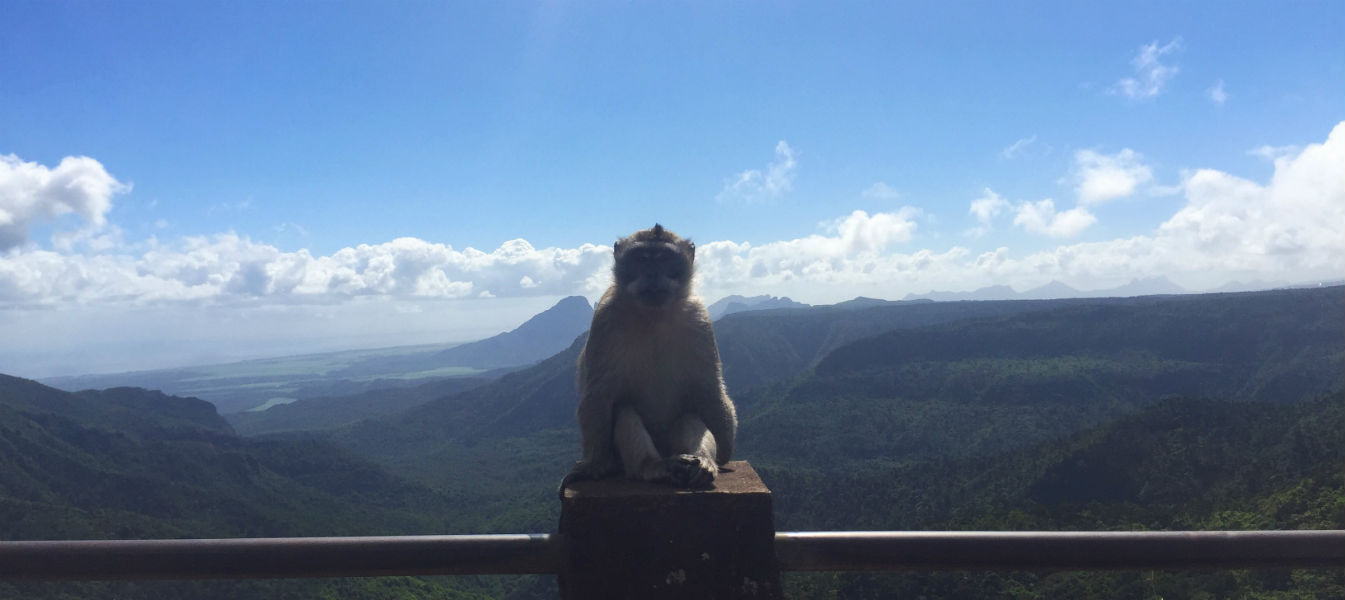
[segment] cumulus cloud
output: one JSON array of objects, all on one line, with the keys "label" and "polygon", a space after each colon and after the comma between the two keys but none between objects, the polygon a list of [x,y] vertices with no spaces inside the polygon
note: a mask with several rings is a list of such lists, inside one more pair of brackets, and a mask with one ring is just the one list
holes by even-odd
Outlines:
[{"label": "cumulus cloud", "polygon": [[1096,217],[1083,207],[1078,207],[1062,212],[1057,212],[1052,199],[1044,199],[1036,202],[1024,202],[1018,206],[1014,221],[1015,225],[1023,227],[1028,232],[1045,235],[1056,238],[1067,238],[1076,236],[1085,229],[1096,222]]},{"label": "cumulus cloud", "polygon": [[535,248],[523,239],[511,240],[488,253],[470,247],[463,250],[414,238],[399,238],[386,243],[344,248],[328,256],[312,256],[306,249],[288,253],[230,232],[209,237],[188,237],[174,243],[147,242],[138,254],[124,248],[118,253],[68,254],[34,249],[0,258],[0,304],[13,306],[99,302],[230,301],[266,299],[282,302],[330,302],[353,297],[447,298],[556,295],[598,292],[605,286],[604,271],[610,264],[610,251],[607,246],[585,245],[573,249]]},{"label": "cumulus cloud", "polygon": [[1075,236],[1096,222],[1096,217],[1083,207],[1078,207],[1062,212],[1057,212],[1053,199],[1045,199],[1034,202],[1021,202],[1014,206],[1006,199],[991,189],[986,187],[981,197],[971,202],[968,212],[976,218],[978,225],[963,232],[967,237],[978,238],[993,230],[994,221],[1002,214],[1007,214],[1011,209],[1014,215],[1013,224],[1031,233],[1057,238],[1067,238]]},{"label": "cumulus cloud", "polygon": [[989,188],[985,188],[981,197],[971,202],[968,212],[976,217],[978,225],[964,232],[969,237],[982,237],[992,229],[994,219],[1010,208],[1010,203],[996,192]]},{"label": "cumulus cloud", "polygon": [[107,212],[112,209],[111,196],[130,190],[130,186],[120,182],[108,173],[101,163],[89,157],[73,156],[63,158],[54,169],[34,162],[27,162],[14,155],[0,156],[0,252],[27,243],[32,225],[56,220],[66,214],[74,214],[82,219],[88,232],[92,232],[104,226]]},{"label": "cumulus cloud", "polygon": [[[1085,289],[1114,286],[1134,278],[1164,275],[1193,289],[1217,286],[1234,279],[1293,280],[1338,279],[1345,270],[1345,236],[1340,235],[1339,226],[1345,219],[1345,122],[1336,126],[1324,143],[1310,145],[1292,155],[1281,157],[1269,182],[1259,183],[1210,169],[1191,172],[1178,187],[1182,202],[1169,219],[1148,233],[1110,240],[1064,244],[1023,256],[1003,247],[977,254],[959,245],[943,250],[901,248],[913,238],[917,208],[872,215],[860,211],[824,225],[821,233],[801,238],[759,245],[726,241],[704,243],[697,249],[702,293],[711,298],[731,293],[787,295],[813,304],[866,295],[892,298],[927,289],[967,290],[991,284],[1011,284],[1022,289],[1058,279]],[[1097,221],[1085,206],[1059,212],[1051,199],[1015,204],[988,189],[968,210],[980,222],[990,223],[1012,213],[1016,225],[1034,233],[1063,238],[1076,235]]]},{"label": "cumulus cloud", "polygon": [[753,169],[740,172],[727,182],[716,198],[720,201],[760,202],[777,198],[791,190],[796,168],[796,162],[793,149],[782,139],[776,145],[774,158],[764,170]]},{"label": "cumulus cloud", "polygon": [[975,215],[978,221],[983,224],[989,224],[993,218],[997,216],[1009,207],[1009,202],[1000,195],[989,188],[985,188],[981,197],[971,202],[969,210],[969,213]]},{"label": "cumulus cloud", "polygon": [[1072,176],[1076,183],[1075,191],[1079,202],[1085,205],[1097,205],[1134,194],[1139,187],[1152,181],[1153,177],[1150,167],[1143,163],[1142,155],[1127,148],[1113,155],[1106,155],[1090,150],[1081,150],[1075,153],[1075,163]]},{"label": "cumulus cloud", "polygon": [[1034,272],[1050,278],[1119,282],[1134,277],[1166,275],[1197,289],[1217,285],[1233,279],[1303,280],[1338,279],[1345,270],[1345,236],[1340,235],[1339,224],[1345,222],[1345,154],[1345,121],[1335,126],[1323,144],[1311,144],[1295,155],[1278,159],[1271,180],[1265,185],[1212,169],[1199,170],[1187,176],[1180,187],[1186,203],[1151,234],[1120,239],[1063,246],[1002,264],[1000,273],[1011,272],[1023,276]]},{"label": "cumulus cloud", "polygon": [[[832,293],[845,293],[854,286],[888,282],[897,277],[935,268],[938,263],[947,261],[950,255],[921,251],[911,256],[891,252],[895,245],[909,243],[918,227],[915,219],[923,213],[915,207],[904,207],[895,212],[870,214],[859,209],[844,217],[820,225],[823,233],[760,245],[727,241],[718,241],[697,245],[698,277],[710,295],[721,295],[732,290],[774,290],[797,294],[802,289],[807,296],[830,295],[825,288],[833,285]],[[959,256],[965,251],[958,249],[953,254]]]},{"label": "cumulus cloud", "polygon": [[1209,169],[1200,170],[1189,176],[1184,184],[1187,204],[1159,228],[1159,236],[1181,241],[1187,252],[1217,261],[1222,255],[1239,262],[1230,265],[1257,269],[1307,269],[1334,268],[1338,276],[1345,264],[1345,236],[1341,235],[1340,225],[1345,222],[1345,141],[1345,122],[1334,128],[1325,143],[1309,145],[1297,156],[1278,160],[1271,182],[1264,186],[1232,175]]},{"label": "cumulus cloud", "polygon": [[[700,243],[697,254],[699,288],[708,299],[733,293],[786,295],[814,304],[862,295],[896,298],[910,291],[971,289],[993,283],[1029,287],[1057,279],[1085,289],[1119,284],[1136,277],[1165,275],[1190,288],[1212,287],[1234,279],[1293,280],[1338,279],[1345,270],[1345,237],[1338,231],[1345,218],[1345,127],[1341,122],[1324,141],[1278,157],[1270,180],[1257,182],[1212,169],[1191,171],[1179,184],[1180,201],[1169,218],[1150,231],[1119,239],[1065,244],[1024,255],[1003,247],[978,254],[957,245],[946,249],[908,248],[918,231],[922,210],[911,206],[888,212],[856,211],[822,223],[812,235],[762,244],[725,240]],[[595,297],[609,284],[611,260],[609,245],[584,244],[576,248],[536,248],[523,239],[506,241],[493,250],[461,249],[413,238],[346,248],[321,257],[304,250],[286,252],[232,233],[162,243],[152,240],[99,251],[63,252],[26,246],[0,255],[0,308],[82,305],[242,303],[252,305],[309,303],[331,306],[376,299],[424,300],[491,298],[490,302],[579,294]],[[1061,238],[1075,236],[1097,221],[1084,204],[1062,212],[1051,199],[1014,203],[989,189],[967,211],[984,226],[1012,216],[1014,225],[1032,233]]]},{"label": "cumulus cloud", "polygon": [[1170,43],[1159,47],[1157,40],[1141,47],[1139,52],[1131,62],[1134,72],[1132,77],[1121,78],[1111,89],[1112,93],[1120,94],[1134,100],[1148,100],[1156,97],[1162,92],[1164,87],[1179,71],[1178,67],[1162,63],[1162,59],[1167,55],[1179,50],[1182,45],[1181,38],[1174,38]]}]

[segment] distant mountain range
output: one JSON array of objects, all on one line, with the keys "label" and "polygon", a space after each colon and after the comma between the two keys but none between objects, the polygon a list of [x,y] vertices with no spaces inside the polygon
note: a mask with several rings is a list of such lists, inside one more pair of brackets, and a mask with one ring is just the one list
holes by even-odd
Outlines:
[{"label": "distant mountain range", "polygon": [[722,317],[730,314],[752,310],[763,310],[779,308],[808,308],[810,305],[794,301],[787,297],[778,297],[767,295],[762,295],[750,297],[746,297],[739,295],[730,295],[710,304],[707,309],[712,319],[717,320]]},{"label": "distant mountain range", "polygon": [[938,301],[978,301],[995,300],[1036,299],[1086,298],[1099,297],[1129,297],[1151,295],[1186,294],[1190,292],[1165,277],[1135,279],[1128,283],[1117,287],[1097,290],[1081,291],[1059,281],[1053,281],[1041,286],[1020,292],[1006,285],[989,286],[966,292],[933,291],[923,294],[908,294],[903,300],[924,299]]}]

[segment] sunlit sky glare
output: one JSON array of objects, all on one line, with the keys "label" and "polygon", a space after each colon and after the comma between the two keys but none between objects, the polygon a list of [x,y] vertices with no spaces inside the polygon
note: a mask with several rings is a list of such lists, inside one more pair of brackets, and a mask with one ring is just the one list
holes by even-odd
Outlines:
[{"label": "sunlit sky glare", "polygon": [[1288,283],[1345,277],[1345,30],[1345,2],[522,3],[304,2],[18,2],[7,3],[0,24],[0,326],[9,332],[0,353],[0,372],[31,376],[157,366],[319,349],[466,340],[510,328],[563,295],[600,295],[614,238],[658,221],[698,242],[699,287],[709,301],[730,293],[786,295],[809,304],[1006,284],[1021,290],[1056,280],[1089,290],[1161,275],[1195,291],[1237,280]]}]

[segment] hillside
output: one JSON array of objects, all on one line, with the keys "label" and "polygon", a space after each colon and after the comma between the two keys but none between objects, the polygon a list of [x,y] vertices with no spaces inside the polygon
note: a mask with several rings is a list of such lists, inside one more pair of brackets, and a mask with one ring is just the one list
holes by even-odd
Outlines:
[{"label": "hillside", "polygon": [[549,357],[569,346],[577,336],[588,329],[592,316],[593,309],[586,298],[579,296],[572,296],[563,299],[547,310],[531,318],[516,329],[479,341],[466,344],[445,350],[434,356],[433,362],[444,365],[457,365],[481,369],[488,369],[531,364]]},{"label": "hillside", "polygon": [[[735,357],[754,357],[783,375],[772,383],[743,389],[729,383],[741,411],[739,457],[759,462],[844,470],[1004,452],[1069,434],[1133,412],[1168,395],[1198,395],[1285,403],[1301,401],[1342,386],[1345,345],[1345,317],[1338,309],[1341,289],[1123,300],[892,305],[857,311],[827,309],[746,312],[721,320],[726,371],[742,367]],[[483,506],[503,507],[518,499],[539,503],[579,451],[574,423],[574,366],[581,341],[564,353],[474,390],[428,403],[393,418],[364,422],[336,432],[331,439],[398,472],[449,489],[480,493]],[[859,335],[864,322],[911,326],[845,344],[833,341]],[[819,352],[838,343],[810,372],[808,351]],[[1183,342],[1168,350],[1169,337],[1142,335],[1143,331],[1171,332]],[[795,356],[795,372],[779,365],[781,348]],[[1040,335],[1006,339],[1007,332],[1037,329],[1051,333]],[[547,518],[534,514],[527,523],[548,526]],[[1235,352],[1223,347],[1235,341],[1246,344]],[[944,323],[916,328],[912,324],[940,320]],[[1270,335],[1265,327],[1280,327],[1281,335]]]},{"label": "hillside", "polygon": [[[411,534],[463,531],[469,527],[455,518],[455,499],[397,477],[333,445],[321,442],[250,441],[237,437],[207,402],[130,388],[73,394],[0,374],[0,498],[0,539],[75,539]],[[69,595],[75,597],[265,597],[287,590],[315,595],[337,583],[318,581],[275,584],[248,582],[185,584],[0,584],[0,597],[26,598]],[[349,597],[385,597],[384,592],[402,583],[373,583]],[[423,586],[443,597],[467,597],[428,579]]]},{"label": "hillside", "polygon": [[[838,473],[780,465],[756,465],[774,491],[778,528],[796,530],[859,529],[896,530],[1154,530],[1345,529],[1345,395],[1337,394],[1290,406],[1189,399],[1169,399],[1127,417],[1056,440],[986,459],[951,459],[901,467]],[[954,600],[988,598],[1336,598],[1345,592],[1345,570],[1276,571],[995,573],[885,575],[796,574],[789,577],[790,598],[836,598],[927,597]]]},{"label": "hillside", "polygon": [[[495,472],[492,482],[509,478],[513,464],[526,464],[533,473],[564,472],[578,444],[574,426],[574,410],[578,402],[573,379],[582,337],[564,351],[530,368],[504,375],[497,381],[463,393],[434,400],[395,416],[358,423],[335,433],[333,438],[360,454],[440,486]],[[834,347],[883,331],[982,316],[1013,314],[1048,309],[1057,304],[1045,302],[942,303],[890,303],[863,309],[824,307],[753,311],[731,314],[715,324],[727,385],[742,409],[753,401],[752,388],[797,376]],[[479,453],[474,461],[462,461],[455,457],[474,454],[478,439],[527,437],[508,458],[491,453]],[[529,478],[530,493],[542,495],[551,483]]]},{"label": "hillside", "polygon": [[841,304],[803,309],[778,309],[735,313],[717,321],[715,329],[726,381],[732,394],[740,394],[760,385],[793,377],[810,367],[832,350],[854,341],[888,331],[949,322],[972,318],[997,316],[1044,310],[1063,305],[1072,301],[1019,301],[940,303],[926,301],[894,302],[859,298]]},{"label": "hillside", "polygon": [[437,379],[411,387],[382,388],[364,392],[339,396],[306,398],[260,410],[253,410],[226,414],[225,418],[239,434],[247,436],[291,432],[323,430],[351,424],[364,420],[396,414],[432,400],[462,392],[488,383],[492,378],[480,376]]},{"label": "hillside", "polygon": [[752,393],[745,404],[756,406],[743,419],[740,448],[774,457],[826,464],[925,460],[954,455],[988,454],[1070,433],[1135,410],[1167,396],[1211,397],[1239,401],[1298,402],[1345,387],[1345,312],[1340,311],[1342,288],[1241,294],[1169,297],[1067,304],[1050,310],[891,331],[848,344],[828,353],[809,374],[789,383]]}]

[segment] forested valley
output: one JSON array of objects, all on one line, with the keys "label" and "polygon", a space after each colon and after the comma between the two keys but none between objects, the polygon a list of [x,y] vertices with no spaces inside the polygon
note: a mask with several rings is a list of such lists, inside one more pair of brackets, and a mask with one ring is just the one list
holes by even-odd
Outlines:
[{"label": "forested valley", "polygon": [[[1242,293],[1100,299],[883,303],[734,312],[715,323],[726,376],[742,420],[736,458],[750,460],[773,492],[777,530],[1156,530],[1345,529],[1345,287]],[[364,402],[393,402],[396,412],[325,420],[309,427],[273,425],[245,436],[208,402],[135,387],[65,392],[20,377],[0,376],[0,538],[12,540],[554,532],[558,511],[554,486],[578,454],[573,370],[583,335],[556,355],[489,380],[370,391]],[[790,598],[1345,598],[1345,569],[1280,571],[849,574],[788,575]],[[556,592],[550,577],[478,577],[209,582],[0,583],[3,598],[549,598]],[[358,405],[356,394],[328,408]]]}]

